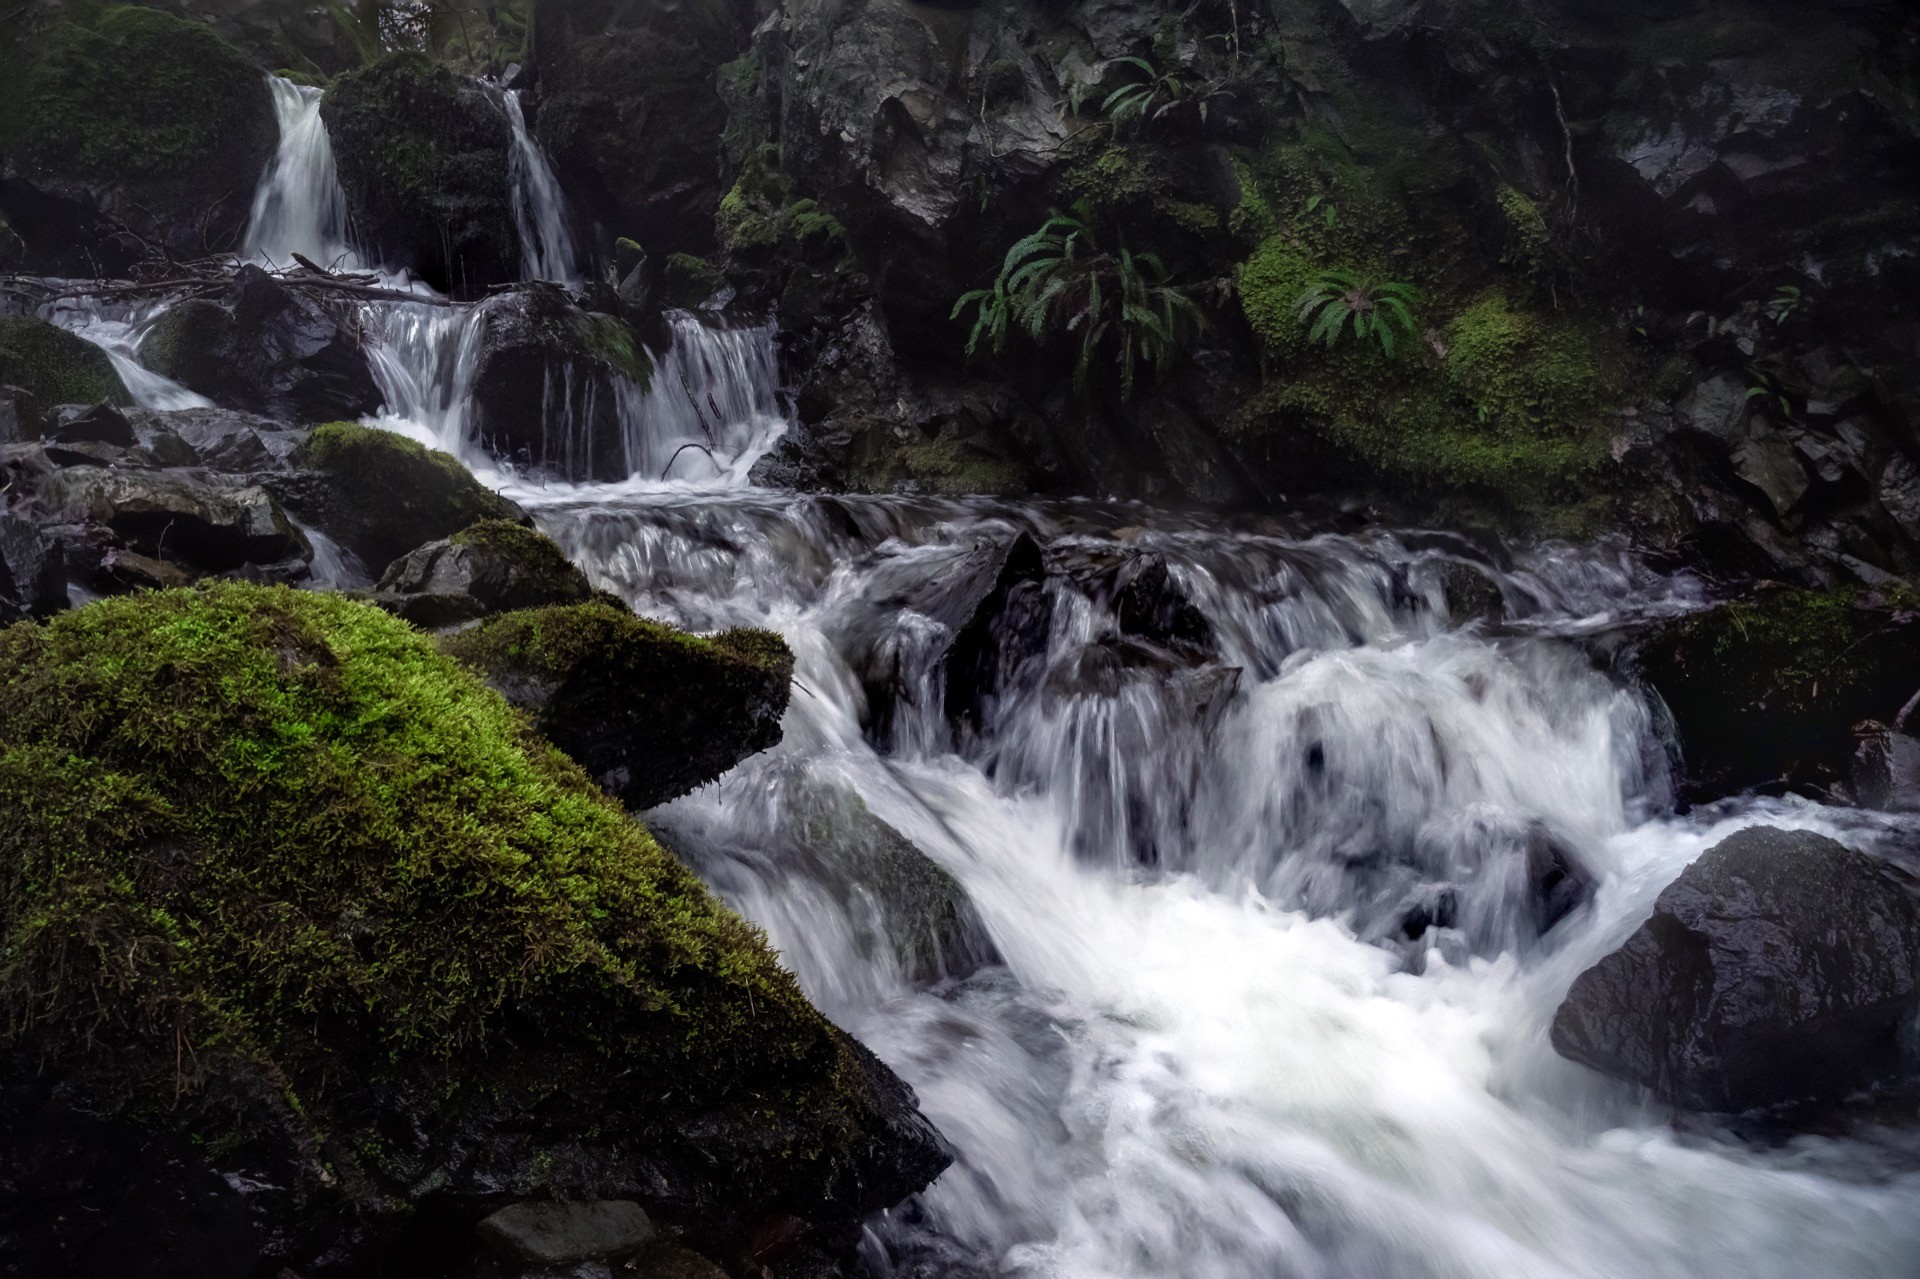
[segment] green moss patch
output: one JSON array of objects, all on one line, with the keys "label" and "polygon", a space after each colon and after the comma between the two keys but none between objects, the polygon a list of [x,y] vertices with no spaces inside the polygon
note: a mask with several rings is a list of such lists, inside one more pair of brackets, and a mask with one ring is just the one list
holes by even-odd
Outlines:
[{"label": "green moss patch", "polygon": [[110,359],[102,349],[49,323],[29,317],[0,317],[0,385],[18,385],[31,392],[43,406],[65,403],[131,403],[131,398]]},{"label": "green moss patch", "polygon": [[767,144],[750,151],[737,180],[720,202],[717,225],[724,250],[741,259],[766,258],[784,250],[782,256],[798,260],[838,260],[849,253],[845,229],[836,218],[818,207],[812,199],[797,197],[781,166],[777,147]]}]

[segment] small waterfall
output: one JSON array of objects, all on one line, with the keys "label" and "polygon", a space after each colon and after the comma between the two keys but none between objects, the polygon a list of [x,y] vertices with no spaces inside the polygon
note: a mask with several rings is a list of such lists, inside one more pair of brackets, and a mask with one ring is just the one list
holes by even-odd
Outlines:
[{"label": "small waterfall", "polygon": [[105,304],[90,298],[61,298],[40,307],[39,316],[100,347],[107,354],[136,405],[145,409],[170,410],[213,407],[211,401],[174,381],[144,367],[138,360],[139,340],[168,307],[166,302],[141,305]]},{"label": "small waterfall", "polygon": [[629,469],[635,477],[738,487],[747,483],[748,471],[786,431],[789,418],[780,394],[775,325],[732,327],[706,322],[687,311],[668,314],[672,342],[666,352],[655,355],[652,380],[646,389],[622,382],[618,408]]},{"label": "small waterfall", "polygon": [[383,393],[384,407],[373,423],[475,463],[483,462],[470,439],[469,404],[479,358],[482,323],[479,308],[440,305],[426,302],[368,302],[361,306],[363,328],[375,381]]},{"label": "small waterfall", "polygon": [[280,135],[276,155],[256,190],[243,250],[245,258],[273,267],[291,267],[295,252],[325,268],[345,270],[362,270],[362,262],[350,245],[346,198],[337,176],[330,139],[320,113],[322,90],[269,75]]},{"label": "small waterfall", "polygon": [[521,252],[521,278],[577,285],[582,280],[581,259],[570,225],[563,193],[545,152],[528,130],[518,90],[501,90],[501,100],[511,128],[510,175],[515,216]]}]

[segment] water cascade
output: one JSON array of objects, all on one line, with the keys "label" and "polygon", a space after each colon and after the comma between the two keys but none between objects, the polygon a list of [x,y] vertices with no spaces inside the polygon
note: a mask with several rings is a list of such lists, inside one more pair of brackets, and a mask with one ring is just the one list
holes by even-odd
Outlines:
[{"label": "water cascade", "polygon": [[364,267],[350,243],[346,198],[337,176],[330,140],[320,113],[322,90],[275,76],[269,77],[279,130],[279,142],[274,160],[258,184],[241,256],[270,267],[291,267],[296,253],[327,269],[354,271]]},{"label": "water cascade", "polygon": [[570,227],[565,199],[546,153],[529,133],[518,90],[507,89],[500,95],[512,132],[509,169],[521,256],[521,279],[544,280],[573,285],[581,282],[581,259]]}]

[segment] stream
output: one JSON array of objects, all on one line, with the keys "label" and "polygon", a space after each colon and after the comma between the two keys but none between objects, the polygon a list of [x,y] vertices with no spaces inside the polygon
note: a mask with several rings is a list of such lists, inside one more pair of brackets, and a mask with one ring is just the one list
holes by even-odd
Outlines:
[{"label": "stream", "polygon": [[[783,743],[646,817],[736,909],[763,927],[810,997],[910,1082],[957,1158],[929,1191],[867,1223],[861,1257],[873,1276],[1242,1277],[1909,1277],[1920,1273],[1920,1141],[1861,1121],[1844,1131],[1767,1141],[1674,1113],[1553,1054],[1547,1027],[1573,976],[1626,938],[1688,861],[1733,829],[1758,821],[1817,829],[1856,844],[1904,838],[1897,819],[1786,801],[1740,800],[1676,816],[1657,707],[1593,660],[1599,637],[1636,616],[1689,609],[1705,598],[1698,583],[1649,571],[1617,547],[1549,544],[1500,552],[1417,531],[1337,535],[1284,519],[1233,521],[1111,502],[799,494],[753,487],[747,472],[788,427],[773,328],[677,313],[651,389],[621,392],[629,481],[591,486],[544,482],[480,455],[466,429],[474,350],[470,308],[364,303],[385,409],[372,422],[452,452],[525,507],[591,579],[644,613],[696,630],[763,625],[784,635],[798,659]],[[863,808],[907,838],[964,890],[982,938],[974,963],[917,959],[882,885],[854,880],[817,846],[823,795]],[[257,195],[247,257],[358,264],[314,91],[275,81],[283,144]],[[945,662],[953,630],[926,601],[1023,534],[1044,559],[995,685],[957,728]],[[530,274],[575,281],[582,261],[560,189],[509,95],[516,203]],[[110,350],[142,404],[173,408],[199,399],[137,366],[142,314],[65,305],[48,314]],[[1183,612],[1191,643],[1143,639],[1113,586],[1116,566],[1145,564]],[[1595,883],[1587,905],[1543,922],[1528,870],[1543,845],[1583,865]],[[1453,616],[1445,574],[1464,565],[1499,587],[1498,615]],[[546,395],[549,431],[578,417],[564,385]],[[722,419],[708,442],[695,394]]]}]

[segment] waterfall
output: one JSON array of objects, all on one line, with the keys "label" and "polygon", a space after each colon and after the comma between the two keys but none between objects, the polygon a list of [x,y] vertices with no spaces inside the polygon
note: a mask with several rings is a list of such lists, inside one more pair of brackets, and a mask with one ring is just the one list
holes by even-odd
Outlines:
[{"label": "waterfall", "polygon": [[511,128],[512,139],[509,166],[515,216],[521,253],[521,278],[577,285],[582,279],[580,257],[569,223],[564,196],[545,152],[528,130],[518,90],[501,90],[501,100]]},{"label": "waterfall", "polygon": [[346,200],[335,167],[330,139],[320,113],[322,91],[278,76],[268,76],[280,132],[276,154],[255,192],[242,256],[270,267],[291,267],[295,252],[328,269],[362,270],[362,263],[350,244]]},{"label": "waterfall", "polygon": [[105,303],[93,298],[58,298],[38,308],[39,316],[98,346],[106,353],[136,406],[147,409],[170,410],[212,407],[212,402],[172,380],[144,367],[138,360],[138,345],[145,333],[167,308],[167,302],[139,304]]},{"label": "waterfall", "polygon": [[687,312],[669,312],[670,342],[667,351],[654,354],[653,376],[645,389],[624,380],[618,388],[618,411],[629,472],[638,477],[737,486],[746,484],[748,471],[787,429],[787,412],[780,395],[775,326],[770,323],[739,328],[706,321]]}]

